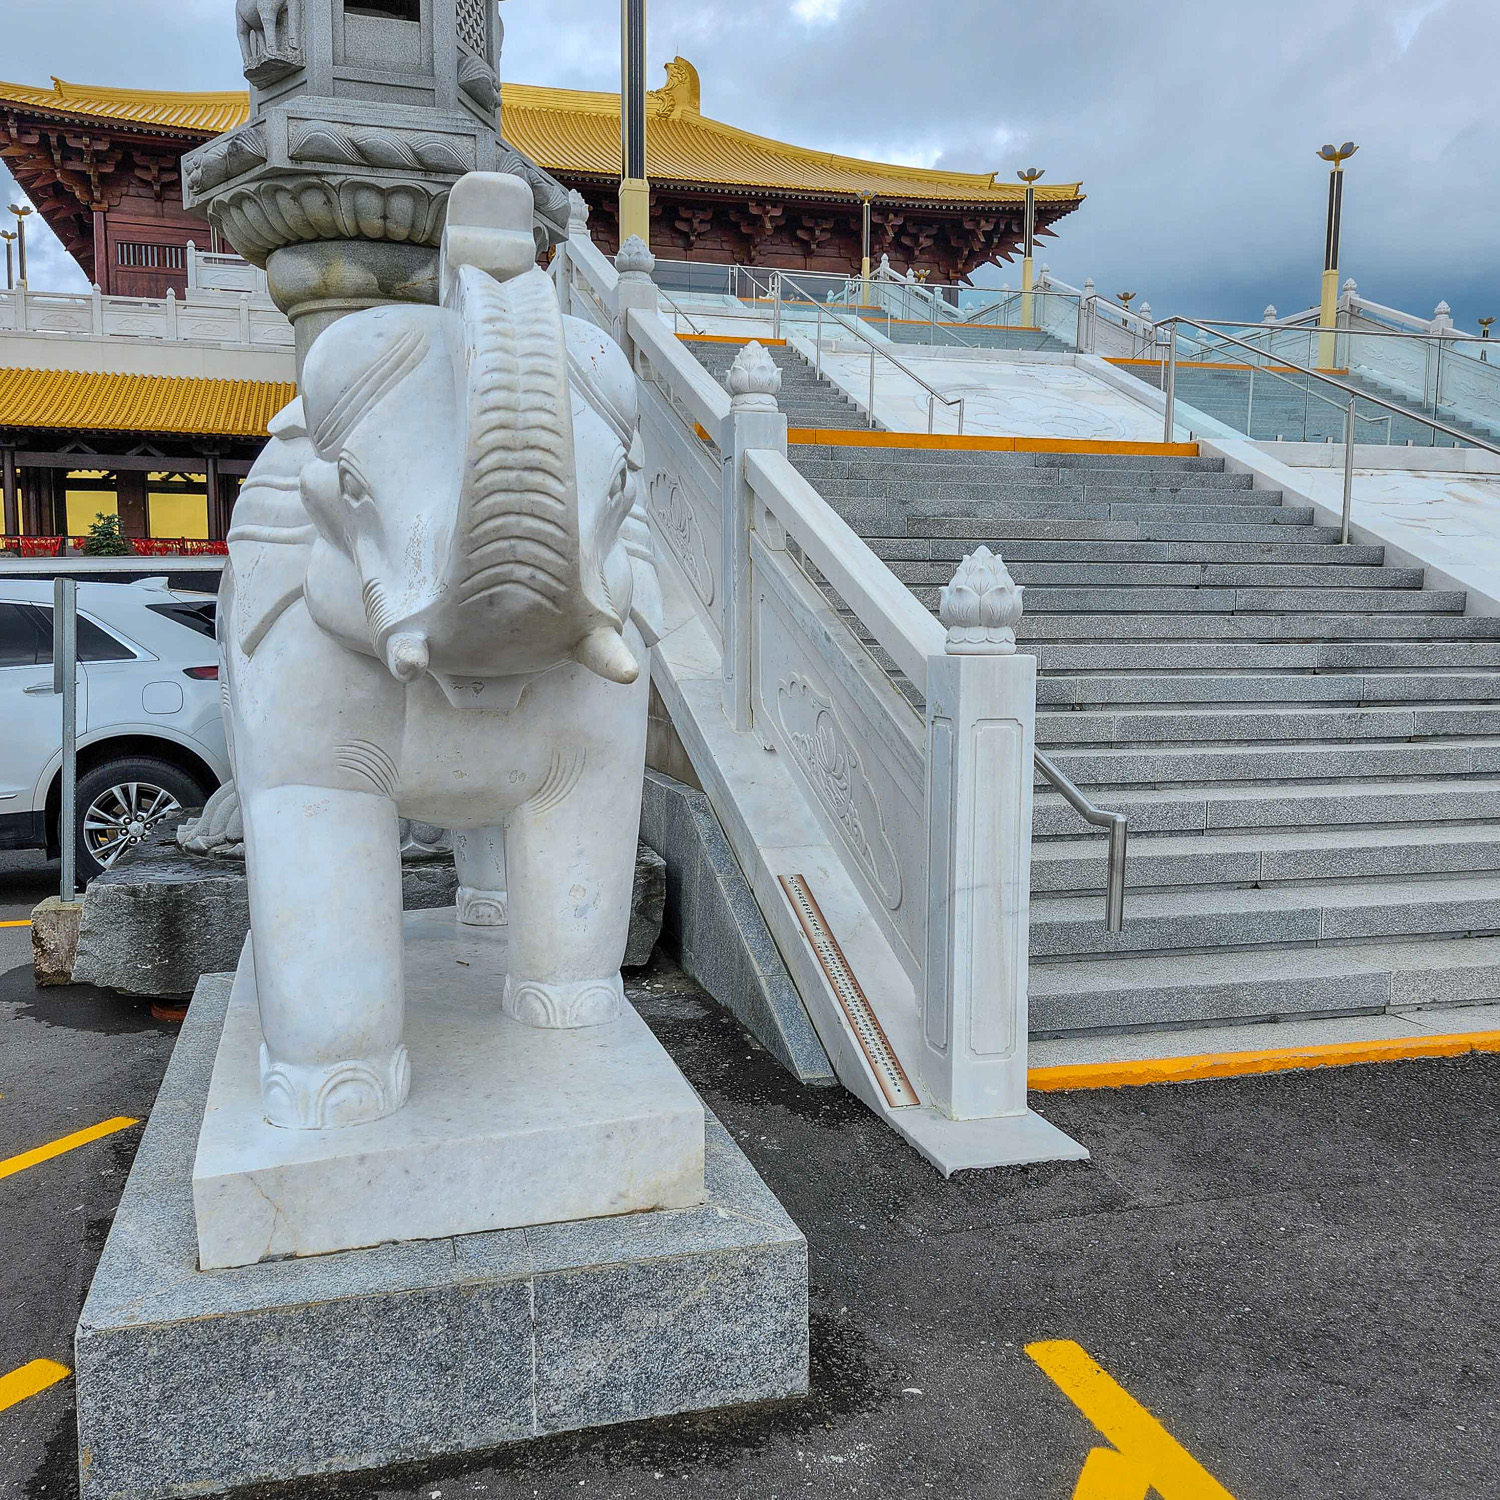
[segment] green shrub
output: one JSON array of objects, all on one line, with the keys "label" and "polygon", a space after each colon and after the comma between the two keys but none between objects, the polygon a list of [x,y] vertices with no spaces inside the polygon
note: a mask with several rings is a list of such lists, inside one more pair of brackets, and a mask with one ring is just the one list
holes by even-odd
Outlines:
[{"label": "green shrub", "polygon": [[115,514],[98,513],[89,529],[83,548],[84,555],[92,557],[114,557],[130,555],[133,549],[123,533],[119,516]]}]

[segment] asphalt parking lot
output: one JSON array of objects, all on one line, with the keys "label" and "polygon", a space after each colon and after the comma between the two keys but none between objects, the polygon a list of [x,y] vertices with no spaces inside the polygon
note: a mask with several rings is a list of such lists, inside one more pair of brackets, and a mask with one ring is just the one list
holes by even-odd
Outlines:
[{"label": "asphalt parking lot", "polygon": [[[632,988],[634,1001],[804,1230],[811,1248],[814,1392],[804,1403],[606,1430],[376,1475],[305,1482],[257,1495],[357,1500],[651,1496],[762,1500],[801,1495],[1069,1500],[1089,1463],[1092,1500],[1144,1500],[1146,1483],[1166,1500],[1500,1496],[1498,1056],[1480,1056],[1146,1089],[1038,1097],[1040,1110],[1095,1151],[1092,1163],[941,1179],[842,1092],[800,1090],[676,969],[660,964]],[[107,1118],[146,1118],[175,1037],[145,1006],[87,990],[35,991],[26,928],[0,928],[0,1378],[41,1359],[71,1365],[71,1334],[141,1130],[137,1126],[4,1176],[3,1162]],[[0,1495],[62,1500],[77,1493],[71,1381],[64,1378],[0,1411]],[[34,856],[0,855],[0,920],[21,920],[53,876]],[[1182,1461],[1139,1434],[1143,1407],[1170,1433]],[[1079,1382],[1074,1345],[1118,1383]]]}]

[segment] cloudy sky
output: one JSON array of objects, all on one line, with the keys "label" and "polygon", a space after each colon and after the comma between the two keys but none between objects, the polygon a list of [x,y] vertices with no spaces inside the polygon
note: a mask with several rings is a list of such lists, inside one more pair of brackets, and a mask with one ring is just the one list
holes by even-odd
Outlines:
[{"label": "cloudy sky", "polygon": [[[1269,301],[1288,313],[1317,300],[1327,172],[1313,154],[1324,141],[1360,143],[1347,185],[1344,267],[1368,297],[1425,314],[1446,298],[1462,327],[1500,310],[1500,119],[1488,70],[1500,52],[1500,5],[1490,0],[1040,0],[1024,5],[955,0],[940,8],[888,0],[648,0],[652,70],[679,52],[702,71],[705,113],[757,132],[843,153],[968,171],[1043,166],[1050,180],[1082,180],[1089,200],[1043,251],[1057,275],[1075,283],[1092,274],[1102,291],[1136,290],[1160,314],[1257,317]],[[0,71],[9,80],[45,86],[54,72],[72,81],[145,87],[223,89],[241,84],[230,0],[6,0]],[[506,76],[520,81],[612,90],[618,86],[618,9],[613,0],[506,0]],[[83,284],[56,244],[42,247],[31,280],[37,288]]]}]

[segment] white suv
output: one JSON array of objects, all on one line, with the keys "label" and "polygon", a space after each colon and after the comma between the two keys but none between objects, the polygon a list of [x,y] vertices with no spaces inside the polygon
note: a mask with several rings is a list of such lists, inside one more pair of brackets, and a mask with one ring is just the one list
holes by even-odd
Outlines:
[{"label": "white suv", "polygon": [[[81,882],[106,869],[164,818],[186,806],[200,805],[230,774],[221,705],[213,596],[169,589],[164,578],[135,583],[80,583],[78,590],[78,869]],[[46,848],[54,857],[60,847],[61,698],[52,691],[52,582],[0,578],[0,849]]]}]

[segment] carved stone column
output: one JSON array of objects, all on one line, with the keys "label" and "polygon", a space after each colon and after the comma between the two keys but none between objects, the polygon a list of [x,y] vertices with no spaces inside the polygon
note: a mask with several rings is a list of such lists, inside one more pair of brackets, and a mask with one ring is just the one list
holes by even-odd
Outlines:
[{"label": "carved stone column", "polygon": [[436,302],[438,250],[449,190],[466,171],[512,171],[530,181],[537,204],[536,236],[539,253],[566,237],[567,191],[499,137],[501,27],[495,5],[466,0],[428,0],[419,6],[346,4],[346,0],[258,0],[238,5],[239,34],[252,101],[251,120],[184,158],[184,195],[246,259],[266,270],[271,294],[296,328],[299,367],[317,334],[345,313],[390,301]]}]

